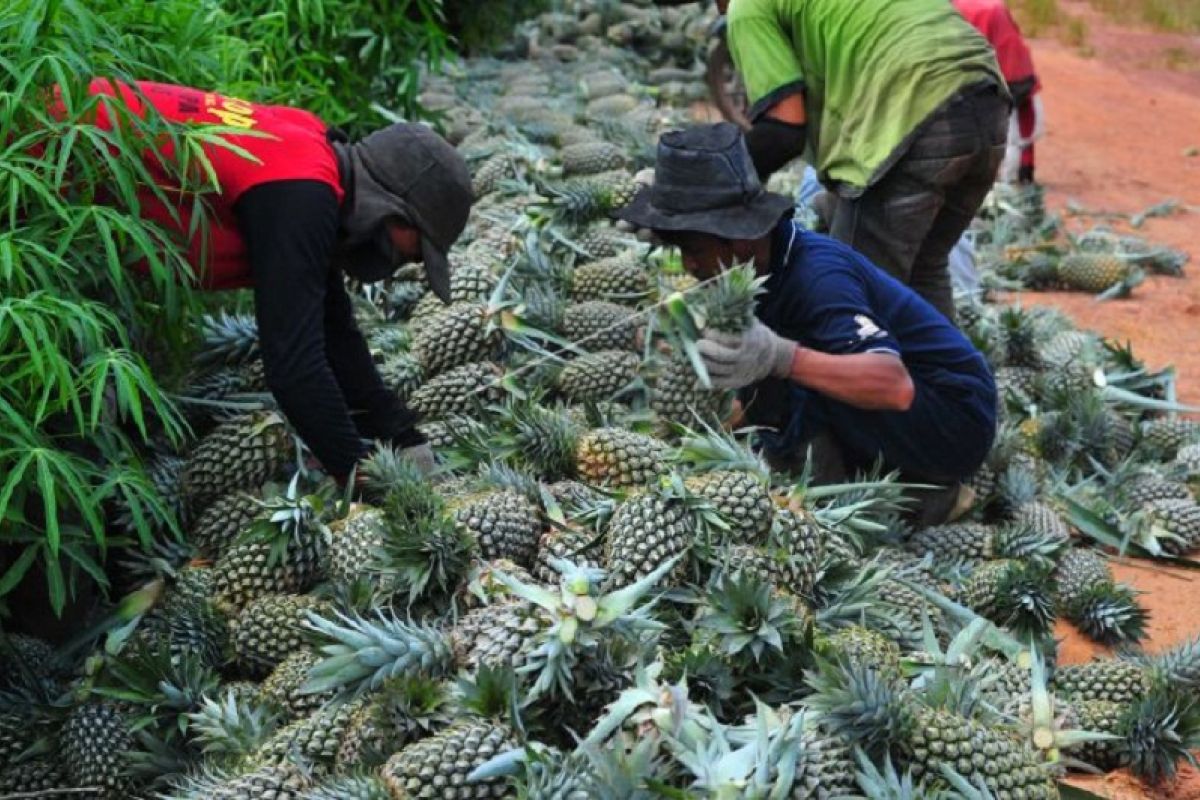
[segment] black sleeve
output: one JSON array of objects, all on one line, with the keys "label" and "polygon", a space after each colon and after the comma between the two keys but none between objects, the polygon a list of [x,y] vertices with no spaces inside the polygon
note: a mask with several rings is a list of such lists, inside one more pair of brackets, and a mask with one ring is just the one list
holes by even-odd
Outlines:
[{"label": "black sleeve", "polygon": [[266,381],[285,415],[328,472],[340,478],[346,475],[369,448],[352,421],[348,405],[327,357],[325,316],[331,254],[335,245],[339,210],[333,189],[317,181],[291,180],[265,183],[246,191],[235,204],[236,217],[247,245],[254,285],[257,322]]},{"label": "black sleeve", "polygon": [[759,117],[746,134],[746,144],[760,179],[764,182],[769,176],[795,158],[803,154],[806,142],[806,126],[792,124],[768,117]]},{"label": "black sleeve", "polygon": [[327,278],[325,316],[325,353],[342,392],[353,412],[358,430],[367,438],[383,440],[400,448],[423,443],[425,438],[416,429],[417,416],[402,403],[397,394],[386,387],[371,357],[367,343],[355,323],[351,302],[339,270],[330,270]]}]

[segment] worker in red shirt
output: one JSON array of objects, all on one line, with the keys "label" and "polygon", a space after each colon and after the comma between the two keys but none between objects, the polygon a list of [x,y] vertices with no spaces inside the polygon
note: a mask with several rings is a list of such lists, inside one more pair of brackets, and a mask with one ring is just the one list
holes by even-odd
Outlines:
[{"label": "worker in red shirt", "polygon": [[1001,70],[1014,101],[1013,123],[1010,127],[1009,145],[1010,153],[1000,170],[1001,177],[1011,181],[1014,170],[1019,183],[1032,183],[1034,179],[1034,141],[1044,133],[1044,117],[1040,94],[1041,86],[1035,71],[1031,53],[1012,14],[1002,0],[952,0],[953,5],[968,22],[983,34],[994,49]]},{"label": "worker in red shirt", "polygon": [[[207,232],[191,229],[191,210],[196,197],[181,196],[168,209],[148,189],[141,194],[141,215],[175,232],[185,241],[200,287],[215,290],[252,286],[266,382],[285,415],[328,472],[343,480],[377,439],[394,445],[425,470],[433,467],[432,453],[415,426],[418,418],[384,385],[354,318],[342,274],[368,283],[388,278],[404,263],[422,261],[431,289],[445,301],[449,290],[448,250],[464,229],[473,199],[469,172],[460,154],[437,134],[422,125],[396,123],[352,144],[310,112],[295,108],[257,104],[193,88],[147,82],[126,84],[100,79],[91,82],[90,93],[107,95],[141,116],[149,103],[165,120],[243,128],[248,134],[221,134],[228,143],[251,154],[251,160],[226,147],[204,145],[219,184],[219,192],[203,197],[209,210]],[[169,184],[151,151],[144,162],[170,196]],[[111,124],[106,103],[99,103],[95,124],[106,129]],[[173,159],[169,142],[158,154]]]}]

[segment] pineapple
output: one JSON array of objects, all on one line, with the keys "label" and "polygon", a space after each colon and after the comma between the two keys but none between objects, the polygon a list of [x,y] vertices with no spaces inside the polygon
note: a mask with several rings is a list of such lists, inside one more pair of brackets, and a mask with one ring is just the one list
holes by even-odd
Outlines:
[{"label": "pineapple", "polygon": [[1055,674],[1054,683],[1058,693],[1075,701],[1107,700],[1112,702],[1129,703],[1142,697],[1151,689],[1151,675],[1145,667],[1134,662],[1115,659],[1098,659],[1084,664],[1062,667]]},{"label": "pineapple", "polygon": [[1200,476],[1200,444],[1189,444],[1178,448],[1173,461],[1173,465],[1180,469],[1187,480],[1193,481]]},{"label": "pineapple", "polygon": [[918,555],[932,554],[934,561],[940,564],[952,564],[959,562],[971,564],[994,559],[1029,559],[1044,561],[1062,549],[1063,544],[1053,532],[1049,535],[1019,523],[1006,526],[993,526],[966,522],[928,527],[910,536],[906,544],[909,550]]},{"label": "pineapple", "polygon": [[628,307],[601,300],[593,300],[569,304],[564,311],[561,332],[568,341],[588,351],[625,350],[636,350],[636,330],[632,311]]},{"label": "pineapple", "polygon": [[859,625],[853,625],[836,631],[819,646],[827,656],[838,660],[845,664],[873,670],[883,675],[899,675],[900,663],[900,649],[895,643],[879,632]]},{"label": "pineapple", "polygon": [[556,217],[578,224],[603,217],[629,203],[638,189],[638,185],[631,174],[624,170],[613,170],[590,175],[573,177],[554,182],[545,182],[540,186],[542,194],[548,198],[551,209]]},{"label": "pineapple", "polygon": [[288,654],[270,673],[258,687],[257,698],[269,707],[280,710],[282,721],[289,721],[309,716],[333,697],[331,693],[304,693],[299,690],[307,679],[309,670],[322,660],[310,647],[303,647]]},{"label": "pineapple", "polygon": [[424,382],[425,376],[424,370],[418,358],[410,353],[399,353],[387,357],[379,367],[379,373],[388,389],[397,394],[401,400],[407,400],[412,393]]},{"label": "pineapple", "polygon": [[394,800],[384,780],[372,775],[363,774],[337,777],[321,783],[305,791],[299,796],[299,800]]},{"label": "pineapple", "polygon": [[962,588],[958,600],[984,617],[1010,629],[1023,641],[1030,638],[1039,639],[1050,633],[1056,619],[1053,600],[1048,591],[1049,580],[1048,571],[1036,564],[1029,564],[1008,560],[983,562],[974,569]]},{"label": "pineapple", "polygon": [[245,538],[227,549],[214,566],[214,601],[221,610],[232,615],[250,600],[267,594],[303,592],[312,587],[323,575],[324,563],[329,541],[329,529],[320,521],[314,498],[298,496],[298,484],[295,478],[285,494],[260,503],[264,518],[249,530]]},{"label": "pineapple", "polygon": [[[630,585],[659,570],[663,564],[676,561],[689,550],[696,535],[695,524],[688,500],[673,491],[649,490],[629,497],[617,507],[607,527],[606,544],[606,559],[614,587]],[[681,563],[674,576],[679,577],[683,571]]]},{"label": "pineapple", "polygon": [[312,771],[323,772],[333,768],[343,738],[355,716],[364,705],[362,698],[342,703],[333,703],[324,706],[309,716],[298,719],[282,727],[263,743],[253,757],[253,761],[258,764],[282,764],[300,758]]},{"label": "pineapple", "polygon": [[[571,233],[568,237],[574,246],[592,259],[618,258],[632,248],[639,242],[626,233],[608,224],[593,223]],[[592,299],[629,300],[624,297],[611,298],[601,297],[594,298],[578,296],[577,300]]]},{"label": "pineapple", "polygon": [[806,702],[826,729],[864,748],[869,753],[890,750],[897,753],[917,776],[940,777],[943,767],[954,770],[970,782],[977,782],[1001,796],[1053,799],[1059,796],[1049,769],[1032,749],[1009,730],[958,714],[954,710],[929,706],[874,670],[860,665],[846,669],[826,668],[808,679],[815,692]]},{"label": "pineapple", "polygon": [[382,768],[381,775],[393,798],[454,798],[461,797],[484,798],[502,798],[509,795],[505,779],[497,778],[471,783],[466,779],[472,771],[492,758],[520,746],[512,730],[508,725],[480,720],[471,720],[458,723],[430,737],[409,745],[393,755]]},{"label": "pineapple", "polygon": [[487,359],[495,355],[501,338],[492,321],[493,312],[488,304],[481,302],[460,302],[452,304],[430,318],[423,320],[414,337],[413,351],[425,375],[431,378],[455,368]]},{"label": "pineapple", "polygon": [[[168,454],[157,454],[145,469],[155,493],[162,502],[170,517],[183,524],[187,523],[187,508],[181,486],[183,469],[186,463],[184,459]],[[119,503],[119,508],[114,522],[123,530],[131,534],[136,532],[135,518],[125,503]]]},{"label": "pineapple", "polygon": [[1177,555],[1189,553],[1200,548],[1200,505],[1190,499],[1175,500],[1155,500],[1148,503],[1146,509],[1150,524],[1164,551],[1170,554]]},{"label": "pineapple", "polygon": [[650,406],[662,423],[702,424],[708,426],[717,426],[726,416],[734,396],[732,392],[715,390],[704,385],[688,359],[678,353],[660,360],[651,381]]},{"label": "pineapple", "polygon": [[1172,416],[1155,419],[1143,424],[1141,432],[1141,439],[1143,446],[1152,453],[1164,459],[1171,459],[1181,447],[1200,442],[1200,421]]},{"label": "pineapple", "polygon": [[259,360],[260,355],[257,322],[252,315],[232,314],[222,311],[218,316],[204,315],[201,320],[200,343],[195,358],[196,365],[203,369],[219,366],[238,366]]},{"label": "pineapple", "polygon": [[418,676],[406,676],[387,683],[357,710],[344,736],[337,755],[338,771],[380,766],[390,754],[447,726],[457,710],[445,683]]},{"label": "pineapple", "polygon": [[257,498],[242,492],[233,492],[218,499],[206,507],[196,519],[189,531],[188,540],[203,555],[209,558],[217,559],[233,545],[252,523],[262,517],[264,509]]},{"label": "pineapple", "polygon": [[709,502],[713,510],[728,527],[728,536],[732,541],[745,544],[762,543],[771,527],[774,517],[775,506],[768,491],[768,487],[763,477],[747,471],[730,469],[712,471],[690,476],[685,481],[685,486],[690,493]]},{"label": "pineapple", "polygon": [[238,666],[251,675],[262,677],[274,670],[292,653],[304,646],[305,642],[302,624],[308,613],[325,613],[329,603],[313,596],[305,595],[269,594],[250,601],[232,624],[234,659]]},{"label": "pineapple", "polygon": [[563,147],[559,154],[565,176],[593,174],[626,168],[627,156],[622,149],[608,142],[598,141],[577,144]]},{"label": "pineapple", "polygon": [[256,766],[252,771],[235,778],[220,783],[208,791],[204,792],[202,796],[211,800],[263,800],[267,798],[271,800],[301,800],[304,791],[312,786],[312,779],[304,769],[290,762]]},{"label": "pineapple", "polygon": [[604,556],[595,546],[596,534],[592,531],[578,527],[554,528],[543,535],[539,542],[532,575],[541,584],[552,585],[559,580],[559,575],[551,563],[552,559],[566,560],[585,568],[604,568]]},{"label": "pineapple", "polygon": [[604,596],[597,591],[604,574],[559,562],[563,575],[558,594],[505,577],[514,598],[470,611],[447,631],[406,622],[380,611],[371,619],[340,614],[327,618],[310,613],[307,627],[327,642],[321,649],[327,658],[313,669],[306,690],[319,692],[334,689],[369,691],[400,675],[422,675],[433,678],[443,677],[461,668],[473,673],[485,668],[537,668],[537,680],[527,695],[530,699],[548,692],[560,692],[569,697],[573,665],[584,662],[606,639],[636,637],[645,627],[644,608],[634,608],[676,563],[672,559],[635,584]]},{"label": "pineapple", "polygon": [[622,429],[609,427],[596,429],[585,432],[579,436],[575,450],[577,473],[584,482],[598,486],[629,487],[644,485],[664,474],[667,449],[665,444],[651,437]]},{"label": "pineapple", "polygon": [[582,355],[566,363],[555,378],[556,389],[570,402],[581,402],[610,399],[629,387],[637,377],[640,360],[636,354],[623,350],[602,350]]},{"label": "pineapple", "polygon": [[261,484],[280,470],[292,452],[292,439],[282,418],[276,413],[261,413],[243,417],[221,424],[201,440],[189,455],[181,480],[183,491],[193,508],[203,508],[225,495]]},{"label": "pineapple", "polygon": [[604,258],[578,266],[571,273],[571,297],[576,303],[596,300],[627,304],[634,304],[645,298],[650,290],[649,275],[638,259],[623,255]]},{"label": "pineapple", "polygon": [[[1072,706],[1079,720],[1078,729],[1099,733],[1122,736],[1128,704],[1106,700],[1085,700],[1076,702]],[[1071,756],[1095,768],[1106,771],[1116,769],[1121,766],[1120,743],[1112,741],[1096,741],[1085,743],[1070,751]]]},{"label": "pineapple", "polygon": [[1091,549],[1072,549],[1063,554],[1055,570],[1056,600],[1059,612],[1093,640],[1109,645],[1140,640],[1144,636],[1147,614],[1137,601],[1135,592],[1126,586],[1114,584],[1106,559]]},{"label": "pineapple", "polygon": [[1075,290],[1093,293],[1104,292],[1114,286],[1129,281],[1134,273],[1129,262],[1114,254],[1098,253],[1072,253],[1063,257],[1057,267],[1058,279],[1067,287]]},{"label": "pineapple", "polygon": [[6,759],[0,767],[0,796],[10,797],[52,797],[58,790],[72,785],[64,764],[50,757],[41,757],[18,763]]},{"label": "pineapple", "polygon": [[58,756],[71,786],[94,787],[97,791],[94,797],[121,800],[129,796],[132,782],[130,775],[130,762],[126,753],[134,748],[134,739],[128,720],[115,704],[107,702],[87,702],[74,707],[68,716],[59,735]]},{"label": "pineapple", "polygon": [[498,399],[500,392],[500,381],[504,371],[492,362],[479,362],[456,367],[426,382],[409,397],[409,405],[428,420],[438,420],[457,414],[467,414]]},{"label": "pineapple", "polygon": [[1118,483],[1117,490],[1118,505],[1128,511],[1135,512],[1153,501],[1164,500],[1193,500],[1193,495],[1185,483],[1160,477],[1152,473],[1138,473]]},{"label": "pineapple", "polygon": [[475,493],[450,501],[450,510],[459,528],[475,540],[483,559],[509,559],[524,567],[532,565],[542,531],[540,508],[521,493],[510,490],[494,490]]},{"label": "pineapple", "polygon": [[625,115],[637,108],[640,104],[636,98],[629,94],[617,93],[595,98],[587,103],[584,115],[589,119],[601,120]]},{"label": "pineapple", "polygon": [[454,268],[450,276],[450,303],[469,302],[482,302],[487,300],[495,289],[498,283],[498,278],[489,266],[484,264],[471,263],[460,265]]}]

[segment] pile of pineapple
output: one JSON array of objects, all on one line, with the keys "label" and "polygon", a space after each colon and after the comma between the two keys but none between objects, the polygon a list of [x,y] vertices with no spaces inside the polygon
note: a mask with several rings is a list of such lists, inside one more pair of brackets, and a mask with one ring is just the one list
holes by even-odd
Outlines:
[{"label": "pile of pineapple", "polygon": [[[1078,234],[1069,233],[1059,217],[1045,212],[1043,187],[998,185],[989,197],[974,227],[979,262],[985,285],[999,289],[1057,289],[1093,293],[1104,299],[1127,297],[1150,274],[1181,276],[1188,254],[1168,247],[1156,245],[1137,235],[1119,233],[1107,225],[1098,225]],[[1173,213],[1178,205],[1168,201],[1129,218],[1132,227],[1140,227],[1146,216],[1160,216]]]},{"label": "pile of pineapple", "polygon": [[[1172,380],[1051,311],[964,304],[961,323],[995,367],[1002,419],[992,455],[971,482],[973,507],[955,523],[918,529],[910,522],[913,491],[891,475],[865,475],[843,486],[810,486],[806,476],[771,471],[754,449],[754,431],[724,431],[734,398],[710,388],[689,354],[697,328],[739,331],[749,323],[761,284],[746,267],[700,284],[681,272],[677,258],[609,225],[606,215],[629,199],[659,132],[687,116],[643,81],[653,63],[632,55],[551,52],[548,59],[464,62],[458,79],[429,78],[425,95],[438,95],[447,120],[485,119],[457,143],[471,164],[479,201],[452,259],[451,304],[439,304],[416,269],[383,286],[353,286],[358,322],[388,384],[423,416],[422,428],[442,461],[439,475],[424,476],[384,445],[361,465],[349,494],[314,466],[266,394],[253,320],[233,313],[204,320],[195,370],[177,390],[197,436],[187,451],[147,453],[151,479],[180,522],[140,552],[113,556],[113,580],[126,599],[71,647],[12,632],[0,640],[0,797],[67,789],[95,798],[333,799],[412,798],[1054,798],[1067,770],[1128,768],[1150,782],[1167,780],[1200,742],[1200,638],[1153,655],[1139,651],[1148,618],[1135,591],[1114,581],[1108,559],[1116,552],[1177,561],[1200,549],[1200,424],[1172,415]],[[1120,655],[1071,666],[1056,665],[1054,627],[1061,618]],[[113,526],[130,525],[130,512],[113,509]]]}]

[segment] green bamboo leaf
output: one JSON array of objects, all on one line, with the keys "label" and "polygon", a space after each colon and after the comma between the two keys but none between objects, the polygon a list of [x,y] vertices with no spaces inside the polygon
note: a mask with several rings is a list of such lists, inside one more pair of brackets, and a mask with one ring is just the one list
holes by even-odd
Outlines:
[{"label": "green bamboo leaf", "polygon": [[56,616],[60,616],[66,602],[66,588],[59,559],[56,555],[51,553],[48,547],[43,547],[43,559],[47,581],[47,585],[51,606]]},{"label": "green bamboo leaf", "polygon": [[9,593],[17,586],[26,574],[41,550],[40,544],[33,543],[26,546],[0,578],[0,597]]}]

